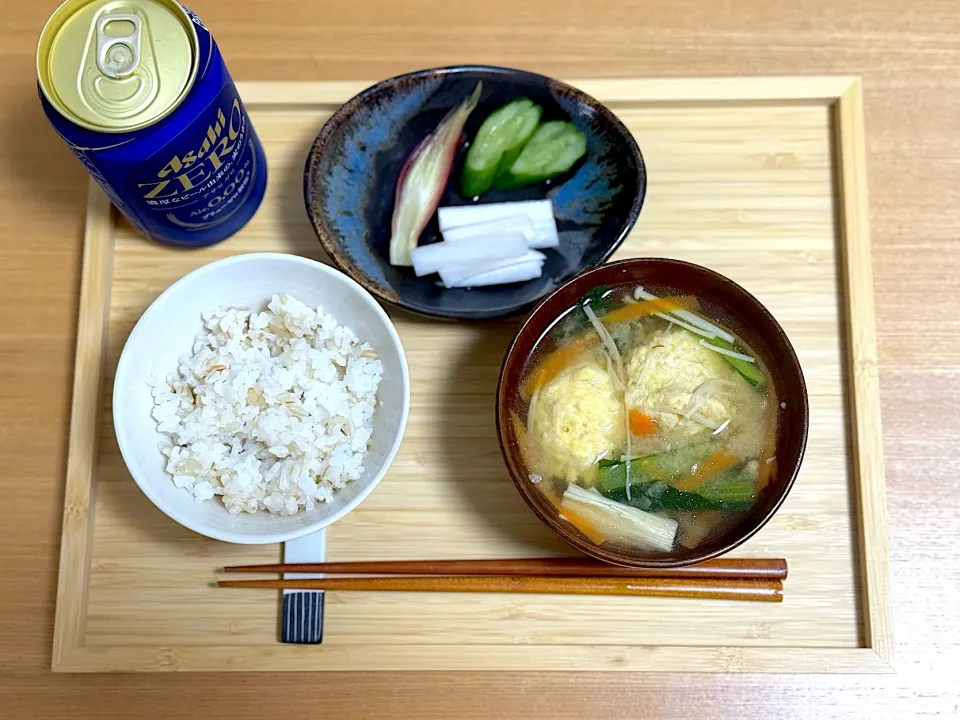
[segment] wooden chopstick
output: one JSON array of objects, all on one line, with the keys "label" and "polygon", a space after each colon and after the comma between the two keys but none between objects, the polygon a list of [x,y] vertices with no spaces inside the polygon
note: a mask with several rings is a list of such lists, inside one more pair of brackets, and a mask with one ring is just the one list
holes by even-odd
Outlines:
[{"label": "wooden chopstick", "polygon": [[784,559],[717,559],[692,566],[673,568],[641,569],[616,566],[587,558],[545,558],[541,559],[501,559],[337,562],[298,564],[268,564],[224,567],[222,571],[232,573],[274,573],[289,572],[335,574],[436,575],[566,576],[653,578],[704,578],[751,580],[785,580],[787,576],[787,565]]},{"label": "wooden chopstick", "polygon": [[647,596],[775,602],[782,602],[782,583],[778,580],[744,580],[689,578],[666,578],[503,576],[396,576],[392,577],[355,577],[312,579],[257,580],[224,580],[217,583],[221,587],[271,589],[299,589],[333,591],[471,592]]}]

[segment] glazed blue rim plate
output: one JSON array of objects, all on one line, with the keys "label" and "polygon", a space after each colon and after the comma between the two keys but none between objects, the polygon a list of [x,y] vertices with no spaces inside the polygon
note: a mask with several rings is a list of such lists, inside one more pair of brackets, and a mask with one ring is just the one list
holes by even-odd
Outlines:
[{"label": "glazed blue rim plate", "polygon": [[[646,192],[646,168],[639,148],[628,128],[603,104],[572,86],[535,73],[501,67],[472,65],[430,69],[393,77],[363,91],[339,108],[321,129],[307,157],[304,174],[304,194],[307,211],[320,242],[333,262],[381,301],[417,314],[451,319],[480,320],[521,314],[572,277],[607,260],[622,244],[638,218]],[[411,268],[391,267],[388,252],[396,183],[400,169],[417,144],[438,125],[446,113],[468,95],[479,80],[484,83],[480,102],[464,129],[468,141],[491,112],[518,97],[529,97],[543,107],[542,120],[569,119],[587,138],[587,154],[571,171],[546,183],[526,188],[484,193],[478,203],[552,199],[561,241],[558,249],[548,250],[542,278],[521,283],[472,289],[444,289],[436,276],[416,278]],[[474,204],[475,200],[459,195],[458,181],[465,151],[462,146],[439,206]],[[420,237],[420,245],[442,240],[435,216]]]}]

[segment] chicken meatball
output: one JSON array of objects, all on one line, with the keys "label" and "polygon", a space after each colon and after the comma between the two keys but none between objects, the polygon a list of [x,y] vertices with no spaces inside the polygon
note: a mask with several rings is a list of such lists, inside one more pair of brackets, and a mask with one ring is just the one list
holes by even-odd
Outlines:
[{"label": "chicken meatball", "polygon": [[[697,413],[711,423],[719,424],[731,417],[734,398],[742,392],[744,382],[732,369],[721,355],[701,345],[698,336],[684,330],[668,328],[639,347],[628,357],[626,365],[627,383],[626,399],[628,407],[638,409],[649,415],[657,422],[660,433],[668,439],[677,441],[712,432],[711,428],[684,415],[695,405]],[[695,394],[702,388],[701,394],[695,398]]]},{"label": "chicken meatball", "polygon": [[611,456],[621,448],[625,441],[625,428],[621,395],[614,386],[607,369],[594,360],[589,360],[567,369],[542,388],[532,409],[529,428],[531,440],[538,444],[548,472],[572,482],[579,480],[589,482],[594,474],[597,461]]}]

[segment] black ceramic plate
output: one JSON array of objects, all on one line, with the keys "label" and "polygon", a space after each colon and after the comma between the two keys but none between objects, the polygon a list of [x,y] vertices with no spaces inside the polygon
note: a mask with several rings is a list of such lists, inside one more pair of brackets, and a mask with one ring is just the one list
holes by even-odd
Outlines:
[{"label": "black ceramic plate", "polygon": [[[647,175],[640,151],[630,132],[605,106],[575,88],[540,75],[513,69],[481,66],[464,66],[421,71],[385,80],[349,100],[324,124],[305,162],[304,189],[307,210],[322,245],[335,263],[374,295],[391,304],[419,314],[458,319],[486,319],[520,313],[582,270],[601,264],[618,248],[636,221],[644,199]],[[444,289],[436,276],[417,278],[411,269],[390,266],[388,251],[396,182],[402,165],[418,143],[436,127],[448,111],[468,96],[478,81],[484,81],[481,102],[468,121],[464,132],[470,140],[489,113],[516,98],[527,96],[543,107],[542,121],[569,118],[587,138],[587,155],[567,174],[544,184],[516,190],[488,191],[477,202],[484,203],[551,198],[560,236],[560,248],[548,250],[542,278],[521,283],[472,289]],[[459,195],[458,184],[464,152],[462,148],[440,206],[469,204],[475,201]],[[441,240],[435,216],[420,238],[420,245]]]}]

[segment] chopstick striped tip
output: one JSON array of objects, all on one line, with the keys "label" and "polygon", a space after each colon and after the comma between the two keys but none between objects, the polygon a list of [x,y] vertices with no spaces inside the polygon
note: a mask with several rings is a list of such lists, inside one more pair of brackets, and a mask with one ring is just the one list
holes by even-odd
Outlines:
[{"label": "chopstick striped tip", "polygon": [[303,644],[321,644],[323,639],[324,597],[324,592],[312,591],[293,591],[284,593],[283,598],[281,633],[281,639],[282,643]]}]

